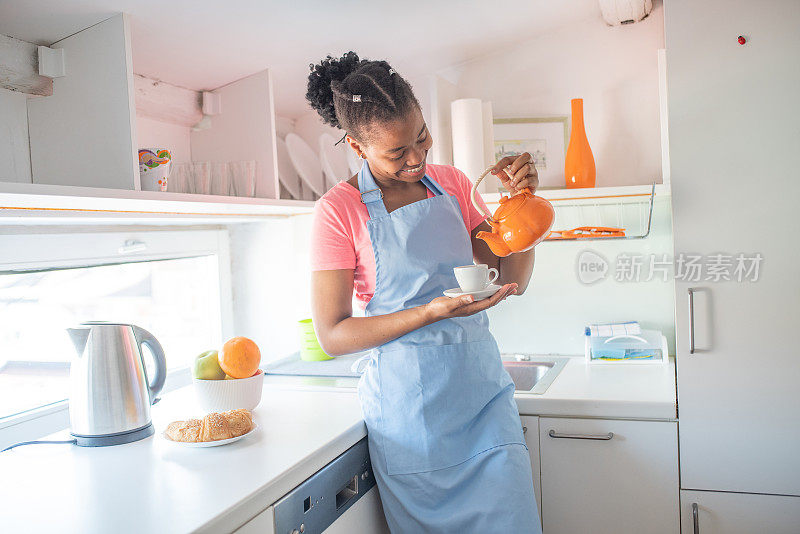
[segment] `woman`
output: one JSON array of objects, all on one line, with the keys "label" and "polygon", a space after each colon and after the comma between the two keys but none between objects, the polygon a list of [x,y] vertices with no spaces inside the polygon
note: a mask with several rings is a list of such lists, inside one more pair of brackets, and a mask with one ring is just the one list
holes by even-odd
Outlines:
[{"label": "woman", "polygon": [[[329,57],[310,69],[307,99],[327,123],[347,131],[346,142],[364,162],[358,175],[336,185],[317,202],[313,229],[312,268],[313,321],[320,342],[326,353],[338,355],[373,349],[359,385],[359,396],[368,430],[370,454],[388,524],[393,532],[511,532],[518,533],[541,532],[533,489],[529,458],[513,393],[515,388],[502,363],[484,311],[512,294],[522,294],[532,273],[533,251],[498,259],[475,234],[490,227],[468,200],[471,182],[452,166],[426,165],[425,160],[433,141],[409,84],[384,61],[361,60],[352,51],[338,59]],[[454,298],[442,296],[444,290],[458,286],[452,268],[476,262],[498,268],[502,287],[490,298],[475,302],[470,295]],[[492,171],[512,193],[539,184],[529,153],[500,160]],[[353,291],[365,310],[365,317],[352,316]]]}]

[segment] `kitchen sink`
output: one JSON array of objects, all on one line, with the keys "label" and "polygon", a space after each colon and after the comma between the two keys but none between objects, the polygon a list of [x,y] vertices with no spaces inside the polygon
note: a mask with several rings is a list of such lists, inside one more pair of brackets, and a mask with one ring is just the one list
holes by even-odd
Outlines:
[{"label": "kitchen sink", "polygon": [[[516,392],[532,394],[543,394],[553,382],[567,364],[568,358],[514,353],[515,354],[501,354],[504,366],[514,382]],[[273,386],[285,386],[327,390],[356,389],[358,382],[358,377],[308,376],[297,375],[293,376],[286,375],[266,374],[264,383]]]},{"label": "kitchen sink", "polygon": [[567,364],[567,358],[543,357],[521,354],[502,354],[503,364],[515,384],[515,391],[536,394],[543,394]]}]

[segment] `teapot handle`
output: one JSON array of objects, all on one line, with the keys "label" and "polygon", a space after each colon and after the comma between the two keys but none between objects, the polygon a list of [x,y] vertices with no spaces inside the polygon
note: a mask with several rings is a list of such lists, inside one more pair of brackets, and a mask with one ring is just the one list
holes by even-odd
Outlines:
[{"label": "teapot handle", "polygon": [[165,356],[163,348],[156,338],[148,331],[135,325],[131,325],[138,345],[147,345],[154,357],[155,371],[152,381],[148,386],[150,393],[151,405],[158,401],[156,398],[162,389],[164,385],[167,373]]},{"label": "teapot handle", "polygon": [[488,221],[492,224],[497,224],[497,221],[493,218],[491,213],[477,202],[476,195],[477,189],[479,185],[486,175],[490,173],[494,169],[494,165],[491,165],[476,179],[472,187],[470,198],[473,205],[478,211],[487,217]]},{"label": "teapot handle", "polygon": [[[485,215],[491,224],[497,224],[497,221],[493,218],[488,210],[484,210],[477,202],[476,197],[477,187],[487,174],[489,174],[494,167],[493,165],[487,168],[476,180],[472,188],[470,198],[472,203],[478,211]],[[532,194],[531,188],[527,187],[520,191],[520,193],[526,192]],[[504,172],[510,177],[512,177],[507,168],[503,168]]]}]

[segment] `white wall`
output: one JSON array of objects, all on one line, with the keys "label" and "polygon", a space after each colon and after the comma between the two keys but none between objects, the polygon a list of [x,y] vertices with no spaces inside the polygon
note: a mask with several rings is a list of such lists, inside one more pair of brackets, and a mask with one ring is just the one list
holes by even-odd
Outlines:
[{"label": "white wall", "polygon": [[[489,312],[491,328],[503,352],[521,352],[541,354],[582,354],[584,345],[583,326],[592,323],[638,320],[644,328],[661,330],[667,337],[670,350],[674,354],[674,284],[670,276],[666,283],[657,278],[646,283],[647,268],[643,265],[641,282],[619,282],[614,279],[615,260],[618,254],[641,255],[647,263],[650,254],[666,254],[671,258],[673,248],[669,197],[656,197],[650,237],[638,240],[614,240],[590,242],[546,242],[537,246],[535,268],[531,282],[525,295],[511,298]],[[237,334],[253,338],[262,349],[262,362],[274,360],[299,350],[296,321],[310,316],[310,286],[309,247],[311,215],[304,215],[266,222],[231,226],[231,244],[234,322]],[[587,249],[597,252],[608,260],[611,270],[606,279],[591,285],[582,284],[575,273],[578,254]]]},{"label": "white wall", "polygon": [[235,333],[253,339],[262,350],[262,364],[277,359],[299,350],[297,320],[310,318],[310,276],[309,239],[311,224],[311,215],[303,215],[257,223],[230,225],[231,271]]},{"label": "white wall", "polygon": [[284,139],[287,133],[294,131],[295,125],[295,120],[285,116],[280,115],[276,115],[276,132],[278,137]]},{"label": "white wall", "polygon": [[[646,283],[649,255],[655,254],[658,261],[664,253],[671,260],[673,251],[670,197],[660,198],[656,196],[650,235],[645,239],[608,240],[589,242],[544,242],[537,246],[534,270],[530,284],[523,295],[512,297],[489,312],[491,329],[503,352],[524,352],[540,354],[584,354],[584,328],[587,324],[637,320],[643,328],[660,330],[667,337],[670,353],[674,355],[674,282],[670,275],[665,283],[658,276]],[[577,277],[577,257],[585,250],[595,251],[609,262],[610,271],[605,279],[590,285],[583,284]],[[644,260],[641,282],[615,281],[616,257],[621,254],[640,255]]]},{"label": "white wall", "polygon": [[453,67],[447,74],[457,78],[459,98],[473,97],[492,102],[495,117],[539,117],[570,114],[570,98],[583,98],[587,135],[597,165],[597,186],[648,184],[661,181],[661,143],[660,136],[657,50],[664,48],[663,7],[658,2],[649,16],[639,23],[616,27],[608,27],[597,13],[567,27],[557,28],[523,43]]},{"label": "white wall", "polygon": [[0,181],[7,182],[18,182],[31,183],[31,174],[26,95],[22,93],[0,88]]},{"label": "white wall", "polygon": [[137,132],[137,142],[138,148],[166,148],[170,150],[174,163],[186,163],[192,160],[191,156],[190,127],[171,123],[163,122],[150,118],[138,116],[136,122]]},{"label": "white wall", "polygon": [[436,164],[453,165],[453,153],[451,119],[451,101],[458,99],[458,86],[438,75],[430,75],[429,81],[430,96],[432,104],[431,115],[429,123],[429,129],[433,138],[434,142],[429,155],[429,162]]}]

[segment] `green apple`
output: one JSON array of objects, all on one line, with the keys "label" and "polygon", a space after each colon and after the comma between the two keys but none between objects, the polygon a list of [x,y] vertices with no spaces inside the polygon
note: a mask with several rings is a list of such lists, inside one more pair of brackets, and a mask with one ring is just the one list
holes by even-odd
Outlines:
[{"label": "green apple", "polygon": [[194,362],[192,372],[193,378],[208,380],[219,380],[224,379],[226,375],[219,365],[217,350],[210,350],[204,352],[197,356]]}]

